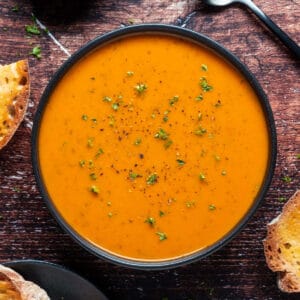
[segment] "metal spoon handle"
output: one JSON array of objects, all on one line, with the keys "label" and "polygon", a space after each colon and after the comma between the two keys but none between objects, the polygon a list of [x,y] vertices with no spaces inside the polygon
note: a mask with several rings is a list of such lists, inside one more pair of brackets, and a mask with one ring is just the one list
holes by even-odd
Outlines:
[{"label": "metal spoon handle", "polygon": [[266,15],[251,1],[247,0],[241,0],[240,2],[244,4],[250,8],[260,20],[264,22],[264,23],[273,33],[277,35],[277,36],[287,48],[289,48],[297,58],[298,59],[300,59],[300,47],[283,31]]}]

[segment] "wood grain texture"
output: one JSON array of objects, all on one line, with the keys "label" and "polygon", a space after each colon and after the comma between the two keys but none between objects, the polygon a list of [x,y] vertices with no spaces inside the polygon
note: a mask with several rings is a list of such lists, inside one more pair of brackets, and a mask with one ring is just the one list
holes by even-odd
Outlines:
[{"label": "wood grain texture", "polygon": [[[300,124],[300,66],[287,50],[257,19],[254,15],[242,6],[237,5],[222,9],[214,9],[205,7],[202,1],[154,0],[126,0],[44,1],[0,0],[0,64],[9,63],[22,58],[29,57],[32,83],[30,103],[25,119],[11,141],[0,153],[0,262],[18,259],[40,259],[58,263],[74,270],[94,283],[111,299],[205,299],[298,299],[299,295],[285,295],[276,288],[276,276],[267,268],[264,257],[262,242],[266,234],[266,224],[279,213],[283,204],[279,201],[280,197],[288,198],[300,186],[299,171],[300,161],[296,156],[300,151],[299,128]],[[87,253],[63,232],[48,211],[37,188],[31,165],[31,131],[34,114],[41,95],[49,79],[67,57],[44,33],[39,36],[28,37],[24,29],[24,25],[33,23],[31,17],[32,12],[43,22],[60,42],[72,53],[88,41],[108,31],[133,23],[137,24],[150,22],[172,24],[189,28],[213,38],[235,54],[251,71],[257,78],[268,97],[274,113],[278,138],[278,159],[272,184],[261,206],[245,228],[228,245],[209,257],[187,266],[165,271],[147,272],[128,269],[110,264]],[[300,0],[262,1],[258,0],[254,2],[299,44],[300,40]],[[42,58],[38,60],[29,54],[35,45],[41,46]],[[283,176],[290,176],[293,180],[286,184],[282,179]]]}]

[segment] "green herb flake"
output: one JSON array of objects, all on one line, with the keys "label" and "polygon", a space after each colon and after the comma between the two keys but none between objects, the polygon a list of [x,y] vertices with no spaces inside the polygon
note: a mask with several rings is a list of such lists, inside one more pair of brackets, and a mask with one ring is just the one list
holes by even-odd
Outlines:
[{"label": "green herb flake", "polygon": [[141,144],[142,140],[141,138],[137,138],[134,142],[135,143],[133,144],[137,146]]},{"label": "green herb flake", "polygon": [[195,207],[195,201],[187,201],[186,203],[186,207],[189,208]]},{"label": "green herb flake", "polygon": [[216,206],[214,204],[210,204],[208,207],[210,211],[211,210],[212,211],[216,209]]},{"label": "green herb flake", "polygon": [[135,180],[137,178],[142,177],[142,175],[132,172],[129,173],[129,177],[131,180]]},{"label": "green herb flake", "polygon": [[172,107],[177,101],[178,103],[179,98],[179,97],[180,96],[177,95],[173,96],[169,101],[169,103]]},{"label": "green herb flake", "polygon": [[213,87],[209,85],[207,79],[205,77],[201,77],[200,80],[200,85],[203,92],[207,92],[212,90],[213,88]]},{"label": "green herb flake", "polygon": [[113,115],[110,115],[109,118],[109,125],[110,127],[114,127],[115,123],[115,119]]},{"label": "green herb flake", "polygon": [[201,68],[203,71],[208,71],[208,69],[207,65],[203,64],[202,63]]},{"label": "green herb flake", "polygon": [[104,102],[112,102],[112,99],[110,97],[106,96],[104,96],[103,99]]},{"label": "green herb flake", "polygon": [[132,71],[127,71],[126,74],[129,78],[130,77],[134,75],[134,72]]},{"label": "green herb flake", "polygon": [[99,188],[97,186],[93,185],[90,187],[90,191],[95,194],[99,194]]},{"label": "green herb flake", "polygon": [[82,167],[82,169],[85,165],[85,160],[80,160],[79,163],[80,167]]},{"label": "green herb flake", "polygon": [[199,136],[203,136],[207,131],[206,129],[200,126],[194,131],[194,134]]},{"label": "green herb flake", "polygon": [[199,178],[201,181],[205,181],[206,177],[205,174],[201,173],[199,174]]},{"label": "green herb flake", "polygon": [[83,119],[81,120],[87,121],[88,120],[88,116],[84,114],[83,114],[81,118]]},{"label": "green herb flake", "polygon": [[168,110],[167,109],[164,113],[163,120],[165,122],[167,122],[169,119],[168,115],[170,111]]},{"label": "green herb flake", "polygon": [[92,138],[88,138],[87,142],[87,146],[90,148],[92,148],[94,145],[94,138],[90,137]]},{"label": "green herb flake", "polygon": [[154,174],[149,175],[147,179],[146,180],[147,185],[155,185],[153,184],[157,183],[157,181],[158,177],[156,173],[152,173]]},{"label": "green herb flake", "polygon": [[151,226],[153,227],[154,226],[156,221],[155,220],[153,217],[148,217],[145,221],[145,223],[147,223]]},{"label": "green herb flake", "polygon": [[105,153],[104,152],[102,148],[99,148],[97,152],[96,153],[95,157],[97,158],[101,155]]},{"label": "green herb flake", "polygon": [[109,200],[107,203],[107,206],[111,206],[112,204]]},{"label": "green herb flake", "polygon": [[226,176],[227,175],[227,171],[226,170],[222,170],[221,174],[222,176]]},{"label": "green herb flake", "polygon": [[96,174],[94,173],[90,173],[92,174],[89,174],[91,180],[96,180],[97,178]]},{"label": "green herb flake", "polygon": [[160,218],[161,217],[165,216],[165,212],[164,212],[160,210],[159,213]]},{"label": "green herb flake", "polygon": [[297,154],[296,157],[298,159],[300,159],[300,154]]},{"label": "green herb flake", "polygon": [[14,12],[18,12],[19,10],[19,6],[17,5],[14,6],[10,9]]},{"label": "green herb flake", "polygon": [[177,162],[179,166],[184,166],[185,165],[185,161],[180,159],[176,159],[176,163]]},{"label": "green herb flake", "polygon": [[113,106],[111,106],[114,111],[118,111],[120,104],[116,102],[111,105]]},{"label": "green herb flake", "polygon": [[111,212],[109,212],[108,215],[109,218],[113,217],[113,213]]},{"label": "green herb flake", "polygon": [[195,100],[198,101],[202,101],[203,99],[203,95],[201,94],[197,96],[196,96]]},{"label": "green herb flake", "polygon": [[287,201],[287,198],[285,197],[279,197],[278,200],[280,203],[283,203]]},{"label": "green herb flake", "polygon": [[284,176],[283,178],[282,176],[282,181],[286,183],[290,183],[292,180],[292,178],[288,176]]},{"label": "green herb flake", "polygon": [[159,240],[162,241],[167,239],[167,235],[163,232],[157,232],[155,233],[159,236]]},{"label": "green herb flake", "polygon": [[143,83],[138,83],[135,87],[136,92],[139,94],[140,94],[144,93],[147,89],[147,85]]},{"label": "green herb flake", "polygon": [[88,168],[91,169],[95,168],[94,167],[94,163],[93,160],[89,160],[88,164]]},{"label": "green herb flake", "polygon": [[166,140],[164,144],[164,148],[167,149],[173,144],[173,141],[169,139],[167,140]]},{"label": "green herb flake", "polygon": [[39,28],[35,25],[25,25],[25,29],[28,34],[36,35],[40,35],[41,32],[40,32]]},{"label": "green herb flake", "polygon": [[160,128],[156,134],[154,136],[155,138],[163,140],[167,140],[169,135],[164,129]]},{"label": "green herb flake", "polygon": [[29,54],[33,55],[34,56],[38,59],[42,58],[41,57],[41,47],[39,46],[35,46]]}]

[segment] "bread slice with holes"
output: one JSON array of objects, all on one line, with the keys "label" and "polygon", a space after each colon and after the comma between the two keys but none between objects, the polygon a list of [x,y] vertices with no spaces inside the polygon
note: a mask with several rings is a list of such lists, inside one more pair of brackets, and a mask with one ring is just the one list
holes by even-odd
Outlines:
[{"label": "bread slice with holes", "polygon": [[298,190],[289,200],[284,206],[281,214],[267,225],[267,236],[263,243],[264,243],[264,250],[267,263],[270,269],[278,273],[278,286],[280,290],[290,293],[296,292],[300,292],[300,190]]},{"label": "bread slice with holes", "polygon": [[23,119],[27,108],[30,89],[30,84],[28,62],[27,60],[21,60],[8,65],[0,65],[0,149],[4,147],[12,137]]},{"label": "bread slice with holes", "polygon": [[44,290],[34,283],[30,281],[26,281],[21,275],[10,268],[0,265],[0,300],[49,300],[50,298]]}]

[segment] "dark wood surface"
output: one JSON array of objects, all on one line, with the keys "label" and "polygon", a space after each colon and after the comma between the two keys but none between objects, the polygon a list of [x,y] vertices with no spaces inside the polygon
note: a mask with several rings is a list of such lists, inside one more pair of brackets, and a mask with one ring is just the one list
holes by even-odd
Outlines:
[{"label": "dark wood surface", "polygon": [[[299,127],[300,113],[300,73],[299,64],[283,45],[244,7],[237,5],[222,9],[214,9],[205,7],[202,1],[152,0],[39,1],[13,0],[0,0],[0,64],[6,64],[22,58],[29,58],[32,84],[30,102],[25,119],[11,141],[0,153],[0,262],[21,259],[40,259],[61,264],[77,272],[95,284],[111,299],[299,299],[299,295],[288,295],[280,292],[276,285],[276,275],[269,270],[265,262],[262,243],[266,233],[266,224],[279,213],[283,205],[280,199],[290,197],[300,185],[299,174],[300,159],[296,157],[300,152]],[[108,31],[133,23],[137,24],[150,22],[172,24],[189,28],[213,38],[230,50],[253,72],[267,94],[274,113],[278,138],[278,155],[275,173],[271,186],[261,206],[245,228],[225,247],[209,257],[195,263],[172,270],[144,272],[117,266],[97,258],[85,251],[64,233],[49,213],[37,188],[31,165],[31,132],[33,117],[41,95],[49,79],[67,57],[44,32],[39,36],[27,36],[23,26],[32,24],[32,12],[44,23],[58,40],[72,53],[88,41]],[[254,2],[299,44],[300,40],[300,0],[258,0]],[[35,45],[41,46],[43,57],[39,60],[29,54]],[[292,180],[289,184],[281,179],[288,175]]]}]

